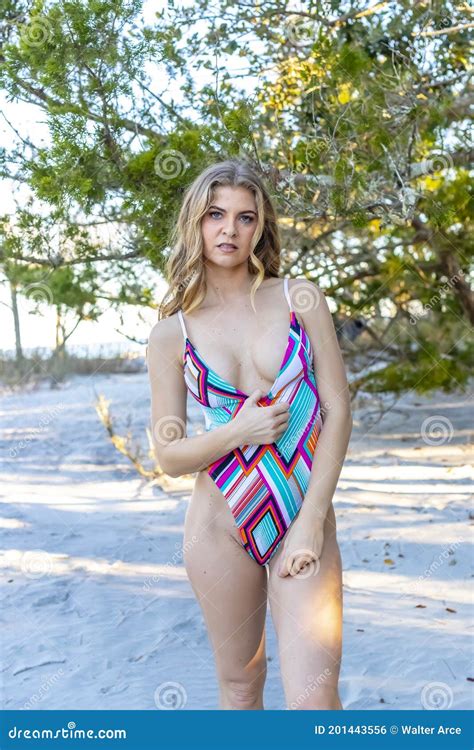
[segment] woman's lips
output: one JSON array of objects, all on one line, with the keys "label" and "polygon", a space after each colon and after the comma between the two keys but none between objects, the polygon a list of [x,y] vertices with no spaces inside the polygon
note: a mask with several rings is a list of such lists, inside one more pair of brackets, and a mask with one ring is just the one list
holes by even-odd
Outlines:
[{"label": "woman's lips", "polygon": [[223,244],[218,245],[218,247],[222,252],[226,253],[230,253],[236,251],[238,248],[234,245],[225,243]]}]

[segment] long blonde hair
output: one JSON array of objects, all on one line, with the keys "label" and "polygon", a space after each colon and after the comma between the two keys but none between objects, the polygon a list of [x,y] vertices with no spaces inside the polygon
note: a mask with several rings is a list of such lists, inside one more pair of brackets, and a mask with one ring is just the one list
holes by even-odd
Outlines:
[{"label": "long blonde hair", "polygon": [[205,297],[206,289],[203,255],[203,241],[201,231],[201,221],[213,200],[213,191],[216,186],[224,185],[247,188],[254,194],[257,208],[257,225],[251,244],[251,251],[248,260],[249,273],[257,277],[251,288],[251,304],[254,309],[254,296],[264,278],[279,276],[281,246],[276,213],[269,194],[262,181],[250,164],[240,159],[230,159],[209,166],[196,177],[186,190],[177,220],[171,232],[170,243],[171,250],[165,265],[165,277],[169,285],[167,292],[159,306],[158,319],[170,316],[180,308],[185,312],[191,311],[200,305]]}]

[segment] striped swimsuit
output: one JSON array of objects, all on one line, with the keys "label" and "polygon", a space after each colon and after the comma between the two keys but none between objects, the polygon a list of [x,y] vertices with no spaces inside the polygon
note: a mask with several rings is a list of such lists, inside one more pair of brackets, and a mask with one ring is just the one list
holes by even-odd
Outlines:
[{"label": "striped swimsuit", "polygon": [[[284,290],[290,313],[290,326],[286,350],[277,376],[269,392],[258,401],[259,408],[282,401],[290,403],[288,427],[275,443],[260,445],[251,444],[238,446],[215,461],[207,469],[208,473],[225,497],[235,520],[243,546],[252,558],[261,565],[265,565],[276,551],[286,532],[301,507],[308,485],[314,452],[322,424],[320,402],[313,369],[313,352],[310,340],[293,312],[288,289],[288,279],[284,278]],[[182,311],[177,310],[184,337],[183,369],[186,385],[190,393],[202,407],[207,431],[217,428],[234,418],[249,396],[225,380],[206,363],[188,338]]]}]

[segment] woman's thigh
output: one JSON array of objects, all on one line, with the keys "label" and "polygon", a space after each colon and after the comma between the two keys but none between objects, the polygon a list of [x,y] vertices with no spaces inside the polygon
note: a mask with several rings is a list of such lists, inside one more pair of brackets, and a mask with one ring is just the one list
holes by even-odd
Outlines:
[{"label": "woman's thigh", "polygon": [[218,677],[221,684],[231,683],[259,691],[264,684],[266,669],[265,638],[265,626],[267,599],[267,571],[252,559],[239,541],[238,530],[224,496],[211,488],[196,491],[196,487],[185,519],[184,552],[184,562],[191,585],[203,612],[215,658]]},{"label": "woman's thigh", "polygon": [[342,644],[342,567],[339,547],[337,542],[334,510],[331,503],[326,520],[323,550],[319,562],[304,569],[295,576],[279,577],[277,573],[280,558],[283,552],[283,543],[270,561],[268,588],[272,619],[277,633],[282,679],[289,708],[318,707],[319,699],[323,705],[331,693],[337,694]]}]

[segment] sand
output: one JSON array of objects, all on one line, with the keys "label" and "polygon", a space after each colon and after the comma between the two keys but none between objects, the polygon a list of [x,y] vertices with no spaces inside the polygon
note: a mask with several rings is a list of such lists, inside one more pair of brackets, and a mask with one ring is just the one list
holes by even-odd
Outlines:
[{"label": "sand", "polygon": [[[1,708],[6,709],[151,709],[174,706],[184,709],[217,709],[218,696],[213,659],[204,621],[188,580],[182,558],[183,523],[193,481],[174,480],[169,492],[143,479],[110,442],[93,406],[98,394],[105,394],[120,433],[130,429],[146,450],[145,428],[149,419],[148,376],[145,372],[135,374],[75,376],[53,389],[46,383],[31,392],[4,393],[2,400],[2,509],[1,513],[2,637]],[[334,500],[343,565],[344,635],[340,693],[344,709],[472,708],[472,558],[469,540],[474,518],[469,506],[472,409],[466,393],[425,395],[407,394],[378,422],[372,397],[357,403],[350,447]],[[268,607],[267,622],[268,675],[265,690],[265,709],[286,709],[279,672],[276,638]],[[202,429],[198,407],[188,401],[190,432]]]}]

